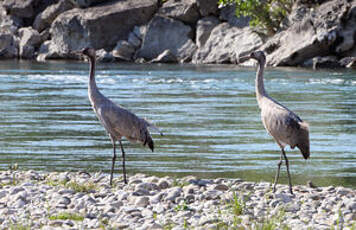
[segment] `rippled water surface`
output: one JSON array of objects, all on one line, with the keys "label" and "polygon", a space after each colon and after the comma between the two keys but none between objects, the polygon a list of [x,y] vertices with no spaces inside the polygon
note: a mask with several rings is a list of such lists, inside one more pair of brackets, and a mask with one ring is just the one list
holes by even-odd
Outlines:
[{"label": "rippled water surface", "polygon": [[[171,175],[180,176],[191,174],[207,178],[225,177],[259,181],[268,181],[272,182],[279,157],[279,147],[265,131],[261,122],[254,91],[254,82],[255,70],[226,65],[199,66],[185,65],[144,65],[122,64],[100,64],[97,68],[97,83],[103,94],[139,115],[152,121],[161,128],[165,135],[161,136],[153,134],[156,148],[154,154],[137,144],[123,143],[127,153],[127,169],[129,173],[139,172],[158,175]],[[87,95],[88,63],[56,62],[43,64],[27,62],[1,61],[0,66],[0,126],[0,168],[7,169],[11,164],[18,163],[21,169],[52,170],[80,170],[109,172],[112,152],[110,140],[92,112]],[[287,148],[287,155],[290,160],[293,183],[305,184],[309,179],[318,185],[342,185],[356,187],[356,72],[332,70],[315,71],[302,69],[267,69],[265,76],[265,85],[270,95],[290,108],[310,124],[311,159],[306,161],[302,157],[299,150]],[[281,182],[287,183],[285,168],[282,167]],[[116,169],[121,172],[119,159]]]}]

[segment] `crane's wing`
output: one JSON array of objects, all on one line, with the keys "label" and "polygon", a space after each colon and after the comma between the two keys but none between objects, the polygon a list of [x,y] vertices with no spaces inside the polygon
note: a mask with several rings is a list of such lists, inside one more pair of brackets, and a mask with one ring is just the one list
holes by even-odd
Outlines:
[{"label": "crane's wing", "polygon": [[309,136],[308,123],[304,122],[294,113],[285,107],[278,104],[274,104],[270,106],[266,106],[261,112],[262,120],[264,125],[266,129],[274,138],[277,142],[283,146],[290,145],[292,149],[297,146],[301,151],[304,157],[307,158],[309,157]]},{"label": "crane's wing", "polygon": [[119,139],[124,136],[131,142],[140,142],[144,145],[148,144],[152,151],[153,151],[154,146],[152,138],[147,128],[151,125],[145,120],[140,118],[131,112],[123,108],[118,106],[113,103],[108,103],[101,106],[97,109],[97,114],[99,119],[107,131],[111,135],[117,139]]}]

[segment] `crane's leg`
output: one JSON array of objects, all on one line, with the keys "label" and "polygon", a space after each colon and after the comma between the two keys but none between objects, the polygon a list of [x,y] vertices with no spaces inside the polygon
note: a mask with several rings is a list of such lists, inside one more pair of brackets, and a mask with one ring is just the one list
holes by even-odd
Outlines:
[{"label": "crane's leg", "polygon": [[273,188],[273,192],[277,191],[276,190],[276,185],[278,182],[280,172],[280,168],[282,164],[283,151],[284,151],[282,147],[281,150],[282,148],[282,152],[280,156],[280,160],[277,165],[278,165],[278,167],[277,172],[275,176],[275,180]]},{"label": "crane's leg", "polygon": [[119,140],[119,141],[121,148],[122,154],[123,166],[122,164],[123,169],[124,183],[127,184],[126,172],[125,163],[125,154],[123,146],[121,140]]},{"label": "crane's leg", "polygon": [[289,162],[284,150],[283,148],[282,151],[286,164],[287,172],[288,176],[289,188],[290,193],[293,194],[292,187],[291,178],[289,170]]},{"label": "crane's leg", "polygon": [[113,176],[114,168],[116,157],[116,148],[115,139],[111,137],[112,145],[113,145],[113,149],[112,164],[111,168],[110,181],[110,185],[112,185]]}]

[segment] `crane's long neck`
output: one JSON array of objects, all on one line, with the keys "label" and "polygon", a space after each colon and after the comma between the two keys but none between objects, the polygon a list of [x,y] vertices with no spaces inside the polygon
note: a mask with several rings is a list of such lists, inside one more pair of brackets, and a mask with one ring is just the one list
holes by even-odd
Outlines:
[{"label": "crane's long neck", "polygon": [[88,90],[89,98],[91,102],[94,106],[95,102],[95,100],[100,93],[98,88],[97,87],[95,79],[95,69],[96,65],[95,61],[95,57],[89,57],[90,68],[89,81],[88,86]]},{"label": "crane's long neck", "polygon": [[256,78],[255,88],[256,92],[256,97],[259,104],[263,98],[268,96],[265,90],[264,85],[263,75],[264,71],[265,62],[263,61],[258,61],[258,65],[257,69]]}]

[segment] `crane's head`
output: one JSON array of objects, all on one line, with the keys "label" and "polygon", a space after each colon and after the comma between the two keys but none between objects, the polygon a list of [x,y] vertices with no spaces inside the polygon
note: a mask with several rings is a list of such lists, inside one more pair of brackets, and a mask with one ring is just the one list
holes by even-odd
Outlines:
[{"label": "crane's head", "polygon": [[266,59],[266,57],[263,51],[255,51],[253,52],[249,55],[241,57],[239,57],[238,62],[238,63],[242,63],[252,58],[253,59],[257,60],[260,63],[265,63]]},{"label": "crane's head", "polygon": [[87,56],[91,58],[95,58],[96,54],[96,53],[95,49],[87,47],[80,51],[81,54]]}]

